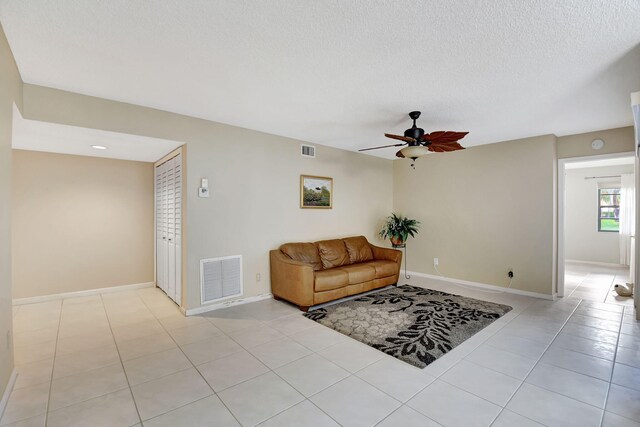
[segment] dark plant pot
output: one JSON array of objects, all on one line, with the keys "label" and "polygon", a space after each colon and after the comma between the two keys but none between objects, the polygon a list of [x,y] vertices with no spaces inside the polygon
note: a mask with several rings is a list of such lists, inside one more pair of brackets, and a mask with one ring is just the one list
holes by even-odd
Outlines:
[{"label": "dark plant pot", "polygon": [[405,241],[400,237],[391,237],[390,240],[394,248],[403,247],[405,246]]}]

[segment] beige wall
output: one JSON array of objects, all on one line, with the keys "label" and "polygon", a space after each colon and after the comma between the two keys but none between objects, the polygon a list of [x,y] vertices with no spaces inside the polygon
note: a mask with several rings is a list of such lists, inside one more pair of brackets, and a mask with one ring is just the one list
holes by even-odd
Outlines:
[{"label": "beige wall", "polygon": [[[221,136],[215,140],[223,144],[201,143],[188,143],[188,206],[187,221],[190,232],[188,236],[188,278],[192,292],[188,293],[188,307],[199,306],[200,295],[197,285],[199,278],[199,259],[238,254],[243,254],[245,296],[270,293],[268,251],[288,241],[310,241],[336,237],[363,234],[376,244],[376,234],[384,219],[392,210],[392,161],[317,145],[316,159],[302,158],[299,153],[300,142],[263,134],[259,140],[253,139],[251,153],[246,153],[246,145],[236,138]],[[333,209],[299,209],[300,174],[306,174],[332,177],[334,186]],[[211,194],[209,199],[196,198],[197,183],[204,177],[209,178]],[[260,273],[263,281],[255,282],[256,273]]]},{"label": "beige wall", "polygon": [[[559,159],[617,153],[630,152],[634,152],[634,128],[630,126],[620,128],[604,130],[580,134],[558,137],[557,146],[557,155]],[[605,142],[605,146],[600,150],[594,150],[591,146],[593,139],[601,139]]]},{"label": "beige wall", "polygon": [[[514,288],[547,294],[554,293],[556,263],[556,196],[557,158],[590,155],[590,140],[600,136],[608,143],[600,153],[627,151],[631,127],[558,138],[550,135],[471,148],[465,151],[420,159],[414,172],[405,161],[392,162],[319,146],[316,160],[299,157],[299,141],[162,111],[30,85],[24,85],[24,118],[176,140],[186,143],[187,154],[187,309],[200,306],[198,261],[203,258],[240,254],[244,256],[245,297],[269,292],[267,251],[288,240],[310,240],[359,233],[374,237],[382,218],[392,209],[418,217],[425,224],[419,238],[410,244],[409,267],[420,272],[433,273],[432,258],[439,257],[442,274],[450,277],[504,286],[508,283],[507,268],[515,270]],[[335,179],[335,208],[330,211],[300,210],[298,206],[298,177],[300,173],[331,176]],[[210,178],[211,198],[201,200],[195,193],[202,177]],[[261,273],[262,281],[256,282],[256,273]]]},{"label": "beige wall", "polygon": [[153,164],[149,163],[31,151],[13,150],[12,214],[13,252],[13,298],[21,298],[87,290],[154,281],[154,191]]},{"label": "beige wall", "polygon": [[566,170],[565,182],[565,258],[570,260],[591,261],[618,264],[620,260],[619,233],[598,232],[598,182],[609,182],[620,186],[620,178],[606,179],[593,179],[585,180],[585,177],[594,176],[604,176],[619,175],[623,173],[633,173],[634,165],[617,165],[619,166],[600,167]]},{"label": "beige wall", "polygon": [[[13,367],[13,346],[10,334],[12,323],[11,242],[11,212],[10,208],[11,186],[11,147],[13,106],[15,101],[18,108],[22,108],[22,82],[2,28],[0,25],[0,397],[4,391],[8,383]],[[5,342],[8,337],[10,342]]]},{"label": "beige wall", "polygon": [[[318,146],[316,159],[301,158],[300,141],[236,127],[147,108],[30,85],[24,85],[25,106],[23,114],[25,118],[175,140],[186,143],[187,155],[187,294],[187,309],[200,307],[199,274],[199,259],[238,254],[244,255],[244,297],[268,293],[270,289],[268,251],[287,241],[296,240],[303,241],[357,234],[363,234],[373,239],[384,218],[392,210],[393,162],[342,150]],[[304,210],[299,208],[299,175],[304,174],[334,177],[334,208],[330,210]],[[210,198],[204,199],[196,197],[200,179],[209,178]],[[261,281],[256,281],[256,273],[261,274]]]},{"label": "beige wall", "polygon": [[554,190],[556,137],[549,135],[474,147],[451,153],[430,155],[416,161],[416,170],[411,169],[408,161],[395,161],[394,166],[394,211],[416,218],[423,223],[419,235],[408,242],[408,269],[427,274],[437,274],[433,266],[433,258],[439,257],[439,271],[447,277],[500,286],[508,286],[508,268],[515,270],[512,288],[551,295],[555,272],[554,257],[556,244],[554,237],[555,200]]}]

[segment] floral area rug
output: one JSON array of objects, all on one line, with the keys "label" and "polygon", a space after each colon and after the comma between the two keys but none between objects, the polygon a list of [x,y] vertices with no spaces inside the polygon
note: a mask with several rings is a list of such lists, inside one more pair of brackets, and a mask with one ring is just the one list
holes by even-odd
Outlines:
[{"label": "floral area rug", "polygon": [[366,295],[347,301],[309,312],[304,314],[308,318],[417,367],[423,368],[460,344],[511,310],[509,306],[407,285],[397,287]]}]

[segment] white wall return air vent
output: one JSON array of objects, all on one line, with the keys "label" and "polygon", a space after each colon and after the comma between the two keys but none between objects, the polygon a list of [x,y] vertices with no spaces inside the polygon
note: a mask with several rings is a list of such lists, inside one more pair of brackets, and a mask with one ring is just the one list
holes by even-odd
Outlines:
[{"label": "white wall return air vent", "polygon": [[301,155],[305,157],[308,157],[315,158],[315,146],[307,145],[302,143],[301,148]]},{"label": "white wall return air vent", "polygon": [[243,295],[242,255],[237,255],[200,260],[201,301],[202,304],[223,300]]}]

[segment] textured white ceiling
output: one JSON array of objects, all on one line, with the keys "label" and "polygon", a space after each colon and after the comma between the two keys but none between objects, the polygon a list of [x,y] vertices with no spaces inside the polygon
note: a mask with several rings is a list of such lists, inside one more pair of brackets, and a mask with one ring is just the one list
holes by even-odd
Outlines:
[{"label": "textured white ceiling", "polygon": [[[18,110],[14,106],[12,148],[26,150],[118,159],[148,162],[155,162],[182,144],[174,141],[78,127],[23,119]],[[107,150],[92,149],[92,145],[108,146]]]},{"label": "textured white ceiling", "polygon": [[[583,0],[547,0],[525,1],[501,0],[304,0],[241,1],[237,0],[166,0],[144,1],[118,0],[0,0],[0,19],[25,82],[152,107],[346,149],[355,149],[389,143],[383,132],[402,132],[410,123],[405,113],[418,108],[424,112],[419,124],[428,131],[445,129],[471,132],[464,141],[467,146],[548,133],[562,135],[630,125],[629,93],[640,88],[640,2],[636,0],[587,1]],[[393,157],[394,149],[371,153]]]}]

